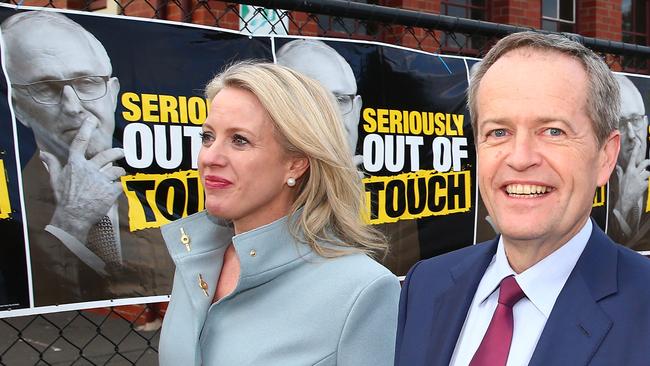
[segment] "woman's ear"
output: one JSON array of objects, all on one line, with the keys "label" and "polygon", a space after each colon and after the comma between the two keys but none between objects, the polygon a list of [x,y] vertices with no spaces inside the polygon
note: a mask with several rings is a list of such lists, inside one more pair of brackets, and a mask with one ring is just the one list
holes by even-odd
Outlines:
[{"label": "woman's ear", "polygon": [[309,159],[304,156],[290,157],[289,175],[291,178],[298,179],[303,176],[309,167]]}]

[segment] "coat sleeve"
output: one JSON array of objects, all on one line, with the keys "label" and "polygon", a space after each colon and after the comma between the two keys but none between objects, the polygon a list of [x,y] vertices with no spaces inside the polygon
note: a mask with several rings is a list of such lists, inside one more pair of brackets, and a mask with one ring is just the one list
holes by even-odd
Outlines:
[{"label": "coat sleeve", "polygon": [[377,278],[361,291],[351,308],[342,331],[338,346],[337,359],[337,366],[392,366],[393,362],[397,321],[397,315],[400,287],[399,282],[393,274],[386,274]]}]

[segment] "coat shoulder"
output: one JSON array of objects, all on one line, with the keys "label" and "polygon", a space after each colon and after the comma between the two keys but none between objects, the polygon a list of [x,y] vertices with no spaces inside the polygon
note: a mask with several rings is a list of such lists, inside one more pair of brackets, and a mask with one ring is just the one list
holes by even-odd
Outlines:
[{"label": "coat shoulder", "polygon": [[380,279],[394,284],[399,286],[399,282],[396,276],[381,264],[364,254],[352,254],[330,259],[324,259],[324,263],[323,270],[339,276],[341,275],[353,280],[361,286],[366,286],[375,281]]},{"label": "coat shoulder", "polygon": [[650,286],[647,285],[650,283],[650,259],[626,247],[616,244],[618,255],[618,259],[619,285],[624,288],[627,288],[637,294],[637,301],[643,301],[650,306]]}]

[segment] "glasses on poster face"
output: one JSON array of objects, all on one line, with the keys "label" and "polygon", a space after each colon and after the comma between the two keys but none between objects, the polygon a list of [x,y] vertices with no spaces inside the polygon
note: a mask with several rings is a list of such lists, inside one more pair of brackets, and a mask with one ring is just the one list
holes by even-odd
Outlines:
[{"label": "glasses on poster face", "polygon": [[82,101],[91,101],[99,99],[106,95],[107,91],[107,82],[110,76],[82,76],[74,78],[61,80],[47,80],[26,84],[12,84],[13,87],[25,90],[36,103],[47,105],[57,105],[61,103],[64,86],[70,85],[78,98]]},{"label": "glasses on poster face", "polygon": [[334,95],[336,99],[339,106],[340,110],[343,115],[347,114],[351,112],[353,108],[353,104],[354,98],[357,96],[354,94],[344,94],[334,93]]},{"label": "glasses on poster face", "polygon": [[648,127],[648,116],[644,115],[633,115],[629,117],[624,117],[620,118],[619,129],[627,129],[631,128],[632,130],[641,134],[645,133],[645,132]]}]

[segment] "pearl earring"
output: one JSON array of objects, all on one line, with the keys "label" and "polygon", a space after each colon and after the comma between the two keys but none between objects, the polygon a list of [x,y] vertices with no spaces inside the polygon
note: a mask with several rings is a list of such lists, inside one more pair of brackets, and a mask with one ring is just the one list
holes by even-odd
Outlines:
[{"label": "pearl earring", "polygon": [[296,183],[296,181],[293,177],[287,179],[287,185],[290,187],[294,187]]}]

